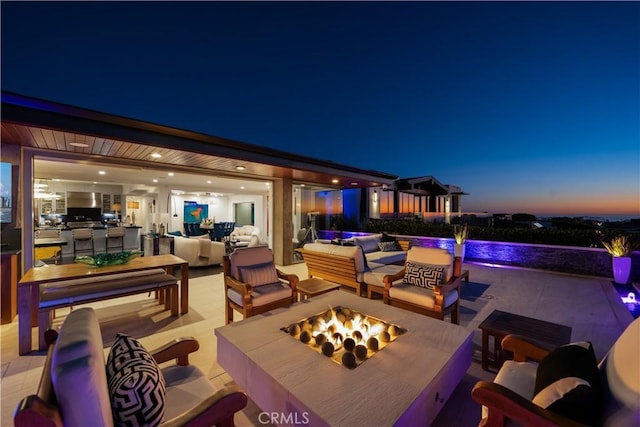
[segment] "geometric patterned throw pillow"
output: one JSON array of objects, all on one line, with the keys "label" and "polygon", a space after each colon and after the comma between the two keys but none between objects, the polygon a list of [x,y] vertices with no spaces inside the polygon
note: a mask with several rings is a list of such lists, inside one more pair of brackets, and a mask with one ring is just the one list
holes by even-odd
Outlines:
[{"label": "geometric patterned throw pillow", "polygon": [[380,241],[382,242],[378,242],[378,246],[381,252],[385,252],[394,251],[398,250],[398,247],[396,241]]},{"label": "geometric patterned throw pillow", "polygon": [[426,288],[433,289],[442,282],[442,278],[444,273],[444,267],[438,267],[419,264],[407,261],[404,278],[404,282],[416,286]]},{"label": "geometric patterned throw pillow", "polygon": [[111,348],[106,364],[107,378],[113,416],[114,425],[131,427],[142,426],[158,426],[164,417],[165,381],[159,366],[138,340],[123,334],[118,334],[114,343]]}]

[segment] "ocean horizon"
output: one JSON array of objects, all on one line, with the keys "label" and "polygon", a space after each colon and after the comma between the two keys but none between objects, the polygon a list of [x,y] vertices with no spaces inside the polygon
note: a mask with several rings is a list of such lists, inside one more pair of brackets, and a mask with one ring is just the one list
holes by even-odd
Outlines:
[{"label": "ocean horizon", "polygon": [[581,218],[602,221],[616,222],[627,221],[634,219],[640,219],[640,215],[624,214],[560,214],[535,214],[540,220],[557,217]]}]

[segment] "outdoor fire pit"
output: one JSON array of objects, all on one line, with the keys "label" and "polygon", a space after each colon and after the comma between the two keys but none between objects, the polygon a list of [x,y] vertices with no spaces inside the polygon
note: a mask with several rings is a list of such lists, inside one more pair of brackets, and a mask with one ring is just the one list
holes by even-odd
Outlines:
[{"label": "outdoor fire pit", "polygon": [[281,328],[285,332],[300,342],[332,359],[337,363],[350,369],[354,369],[395,340],[407,330],[374,317],[363,314],[345,307],[338,306]]}]

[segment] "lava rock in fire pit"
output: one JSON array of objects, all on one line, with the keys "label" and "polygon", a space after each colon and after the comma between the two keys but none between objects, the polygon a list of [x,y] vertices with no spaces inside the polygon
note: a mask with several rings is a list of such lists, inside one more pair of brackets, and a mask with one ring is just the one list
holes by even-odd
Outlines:
[{"label": "lava rock in fire pit", "polygon": [[367,347],[372,350],[376,352],[379,348],[379,344],[378,339],[374,337],[370,337],[367,341]]},{"label": "lava rock in fire pit", "polygon": [[321,346],[325,343],[327,339],[325,335],[321,333],[315,336],[315,342],[317,346]]},{"label": "lava rock in fire pit", "polygon": [[366,359],[368,352],[367,347],[363,345],[357,345],[355,348],[355,354],[357,358],[362,360]]},{"label": "lava rock in fire pit", "polygon": [[353,353],[349,352],[345,352],[342,357],[342,361],[343,365],[350,369],[353,369],[357,366],[356,361],[356,357]]},{"label": "lava rock in fire pit", "polygon": [[327,341],[322,344],[322,352],[325,356],[330,357],[332,356],[334,351],[334,347],[332,343]]},{"label": "lava rock in fire pit", "polygon": [[303,330],[300,334],[300,341],[306,344],[309,343],[312,337],[310,332],[306,330]]},{"label": "lava rock in fire pit", "polygon": [[310,331],[312,331],[313,327],[311,323],[308,322],[310,321],[306,321],[302,323],[301,330]]},{"label": "lava rock in fire pit", "polygon": [[391,338],[390,334],[386,331],[382,331],[378,336],[379,341],[386,343],[390,342]]},{"label": "lava rock in fire pit", "polygon": [[363,338],[363,336],[361,332],[357,330],[353,332],[352,335],[354,339],[357,342],[361,341]]},{"label": "lava rock in fire pit", "polygon": [[291,336],[297,336],[300,332],[300,327],[296,322],[295,324],[291,324],[289,327],[289,332]]},{"label": "lava rock in fire pit", "polygon": [[337,332],[332,335],[332,337],[333,341],[337,344],[339,345],[343,343],[344,338],[342,334],[338,332]]},{"label": "lava rock in fire pit", "polygon": [[355,340],[352,338],[346,338],[343,343],[344,349],[350,352],[355,348],[356,344]]}]

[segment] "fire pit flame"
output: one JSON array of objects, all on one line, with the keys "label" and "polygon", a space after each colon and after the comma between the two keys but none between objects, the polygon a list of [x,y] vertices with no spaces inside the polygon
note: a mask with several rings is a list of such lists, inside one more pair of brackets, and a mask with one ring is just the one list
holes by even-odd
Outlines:
[{"label": "fire pit flame", "polygon": [[397,326],[343,307],[330,308],[329,310],[299,321],[281,329],[296,339],[351,369],[358,366],[405,332],[406,330]]}]

